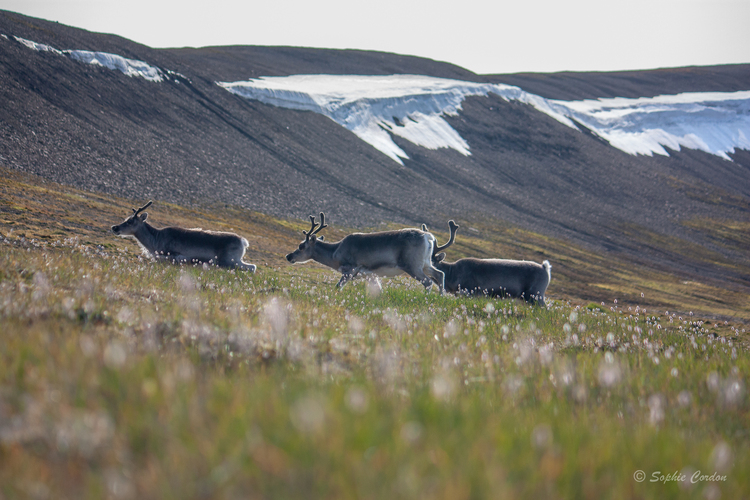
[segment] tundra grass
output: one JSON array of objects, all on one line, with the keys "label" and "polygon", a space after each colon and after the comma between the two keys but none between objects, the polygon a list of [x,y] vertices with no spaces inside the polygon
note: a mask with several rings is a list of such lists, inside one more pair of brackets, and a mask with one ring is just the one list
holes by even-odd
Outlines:
[{"label": "tundra grass", "polygon": [[747,379],[749,365],[739,326],[708,323],[698,318],[616,304],[579,306],[553,300],[547,309],[534,308],[517,301],[441,296],[407,280],[388,280],[381,289],[365,281],[335,291],[335,275],[303,269],[264,269],[255,275],[223,270],[173,266],[70,242],[47,245],[4,238],[0,255],[0,353],[0,489],[4,498],[194,498],[484,498],[501,496],[559,498],[739,498],[750,493]]},{"label": "tundra grass", "polygon": [[[207,267],[174,266],[145,259],[131,241],[114,238],[105,231],[131,203],[58,187],[18,182],[5,178],[0,262],[0,498],[448,498],[747,498],[750,494],[750,457],[747,326],[739,319],[656,306],[638,298],[638,284],[604,274],[599,281],[615,288],[619,279],[633,287],[634,300],[579,300],[552,293],[548,309],[531,307],[519,301],[439,295],[408,279],[383,280],[383,287],[359,280],[337,291],[335,273],[315,265],[282,266],[277,247],[299,239],[292,224],[287,227],[264,215],[166,206],[159,216],[235,229],[246,235],[251,227],[264,235],[254,240],[249,261],[262,264],[256,275]],[[541,236],[518,238],[524,245],[544,247]],[[568,262],[585,259],[583,250],[565,252]],[[487,243],[477,237],[467,243],[482,249]]]}]

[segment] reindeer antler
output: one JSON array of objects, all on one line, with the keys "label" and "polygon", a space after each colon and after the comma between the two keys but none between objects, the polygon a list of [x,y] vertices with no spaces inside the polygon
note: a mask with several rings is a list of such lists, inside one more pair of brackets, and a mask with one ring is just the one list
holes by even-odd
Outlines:
[{"label": "reindeer antler", "polygon": [[329,225],[325,224],[325,215],[322,211],[320,214],[321,223],[319,228],[315,230],[313,234],[316,234],[321,230],[328,226]]},{"label": "reindeer antler", "polygon": [[452,220],[449,221],[450,235],[450,239],[445,245],[441,246],[435,247],[433,251],[433,255],[435,255],[439,252],[444,250],[450,246],[454,243],[457,230],[460,227]]},{"label": "reindeer antler", "polygon": [[311,215],[310,217],[311,223],[311,227],[309,231],[303,231],[306,237],[306,242],[312,236],[316,235],[318,232],[328,226],[325,222],[325,214],[321,211],[320,216],[321,222],[319,227],[315,228],[319,225],[315,221],[315,217]]},{"label": "reindeer antler", "polygon": [[315,217],[311,215],[312,216],[309,216],[311,223],[311,227],[309,231],[302,231],[305,235],[307,240],[314,234],[313,231],[316,228],[317,224],[315,221]]},{"label": "reindeer antler", "polygon": [[147,204],[136,210],[137,209],[133,208],[134,215],[137,215],[141,212],[147,208],[152,205],[153,201],[152,200],[147,203]]}]

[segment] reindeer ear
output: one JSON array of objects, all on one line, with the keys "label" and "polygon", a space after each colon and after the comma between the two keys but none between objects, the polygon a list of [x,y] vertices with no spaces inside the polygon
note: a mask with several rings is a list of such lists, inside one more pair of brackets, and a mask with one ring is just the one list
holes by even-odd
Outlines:
[{"label": "reindeer ear", "polygon": [[425,232],[429,231],[428,230],[427,225],[423,223],[421,226],[421,230]]},{"label": "reindeer ear", "polygon": [[446,257],[446,253],[444,252],[440,252],[433,257],[434,262],[438,263],[443,261],[445,258]]},{"label": "reindeer ear", "polygon": [[317,238],[321,241],[324,241],[324,236],[321,236]]},{"label": "reindeer ear", "polygon": [[148,213],[146,211],[139,216],[141,221],[146,221],[147,217],[148,217]]}]

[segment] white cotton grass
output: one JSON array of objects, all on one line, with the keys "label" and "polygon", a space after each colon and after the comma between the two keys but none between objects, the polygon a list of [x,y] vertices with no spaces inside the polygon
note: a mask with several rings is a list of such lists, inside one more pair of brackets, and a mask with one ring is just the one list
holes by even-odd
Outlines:
[{"label": "white cotton grass", "polygon": [[411,421],[404,423],[400,430],[400,436],[403,441],[410,445],[416,444],[421,438],[423,434],[424,430],[423,426],[419,422],[415,421]]},{"label": "white cotton grass", "polygon": [[557,361],[556,368],[554,373],[554,377],[557,383],[564,387],[569,387],[575,382],[576,376],[574,367],[571,361],[567,359]]},{"label": "white cotton grass", "polygon": [[600,362],[597,374],[597,379],[600,385],[607,388],[613,387],[620,383],[623,376],[623,372],[619,362],[614,357],[609,351],[605,355],[604,360]]},{"label": "white cotton grass", "polygon": [[726,473],[731,469],[733,461],[733,454],[730,445],[724,441],[719,441],[712,450],[708,458],[709,466],[714,470],[711,472]]},{"label": "white cotton grass", "polygon": [[290,420],[294,427],[302,434],[318,434],[322,432],[325,424],[325,411],[324,406],[320,398],[313,396],[304,396],[295,402],[290,409]]},{"label": "white cotton grass", "polygon": [[446,370],[442,372],[435,374],[430,381],[430,391],[433,397],[438,400],[444,402],[452,400],[458,389],[458,384],[455,375]]},{"label": "white cotton grass", "polygon": [[657,426],[665,419],[666,401],[662,394],[652,394],[648,399],[649,417],[649,421],[652,426]]},{"label": "white cotton grass", "polygon": [[[192,395],[186,410],[200,422],[208,421],[203,402],[219,379],[237,384],[232,403],[253,405],[258,395],[274,399],[275,417],[292,438],[318,447],[333,434],[386,418],[386,436],[402,450],[430,450],[438,442],[442,423],[413,408],[433,409],[443,415],[465,408],[467,401],[499,424],[492,429],[504,436],[504,418],[520,409],[529,419],[518,428],[528,453],[542,469],[568,452],[570,432],[581,432],[578,427],[559,426],[570,412],[585,412],[597,420],[617,426],[624,422],[642,435],[667,437],[699,421],[711,431],[687,450],[679,470],[712,472],[716,466],[733,478],[741,453],[714,422],[735,421],[746,407],[745,347],[741,342],[685,314],[651,315],[621,298],[617,311],[554,302],[547,309],[533,308],[517,301],[424,294],[419,284],[390,282],[378,297],[368,296],[366,283],[358,282],[336,291],[334,276],[314,277],[263,269],[252,278],[212,268],[166,266],[116,257],[105,259],[77,251],[71,280],[64,278],[55,266],[59,256],[27,261],[25,249],[16,260],[23,263],[24,275],[0,282],[0,315],[4,318],[36,312],[33,321],[44,326],[49,316],[79,332],[71,337],[66,330],[63,343],[86,375],[103,369],[121,372],[111,374],[128,384],[128,392],[146,405],[173,404],[176,398]],[[41,442],[58,453],[85,454],[102,463],[117,458],[107,450],[119,448],[118,415],[111,415],[115,438],[107,440],[107,423],[80,413],[63,421],[43,408],[66,409],[72,398],[65,386],[39,368],[25,373],[43,395],[24,394],[17,424],[0,421],[0,439],[6,444]],[[241,444],[253,458],[280,445],[271,439],[276,424],[256,415],[250,427],[269,429],[268,442],[251,436]],[[128,493],[127,481],[140,471],[124,463],[122,477],[112,475],[112,488]],[[43,348],[56,346],[56,330],[38,333]],[[379,445],[356,451],[371,460],[383,454]],[[214,477],[224,477],[233,464],[219,463]],[[153,361],[157,369],[143,374],[144,360]],[[708,484],[691,486],[701,496]],[[87,444],[82,429],[97,437]],[[103,481],[102,492],[116,496]],[[85,411],[99,412],[95,404]]]},{"label": "white cotton grass", "polygon": [[116,369],[122,368],[126,363],[128,356],[127,347],[123,342],[116,340],[111,340],[106,346],[103,353],[103,358],[104,362],[109,368]]},{"label": "white cotton grass", "polygon": [[535,426],[531,433],[531,443],[534,448],[541,451],[548,450],[553,444],[554,438],[552,429],[550,425],[545,423],[543,423]]},{"label": "white cotton grass", "polygon": [[345,402],[348,409],[356,414],[362,414],[366,413],[369,407],[369,398],[365,390],[359,387],[350,387],[347,391],[345,397]]},{"label": "white cotton grass", "polygon": [[736,406],[744,399],[745,393],[745,387],[742,379],[733,374],[726,378],[721,377],[716,371],[711,371],[706,378],[706,385],[709,391],[714,394],[719,404],[723,407],[732,407]]}]

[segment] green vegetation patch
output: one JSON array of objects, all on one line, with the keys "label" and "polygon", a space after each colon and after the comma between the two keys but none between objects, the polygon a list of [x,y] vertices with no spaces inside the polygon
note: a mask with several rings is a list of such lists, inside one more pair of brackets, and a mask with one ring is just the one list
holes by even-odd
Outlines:
[{"label": "green vegetation patch", "polygon": [[[459,252],[522,241],[522,245],[568,252],[554,270],[548,309],[534,308],[520,301],[440,295],[407,278],[384,280],[382,289],[363,279],[336,290],[337,274],[318,265],[289,266],[279,259],[300,240],[295,225],[227,207],[225,222],[245,236],[256,235],[248,260],[261,265],[255,275],[209,267],[176,266],[147,260],[132,241],[116,238],[106,231],[135,202],[114,199],[61,239],[50,230],[51,215],[23,220],[23,237],[1,225],[0,250],[0,494],[4,498],[500,498],[743,498],[750,492],[750,461],[747,326],[739,319],[652,304],[651,294],[679,303],[688,294],[675,276],[652,274],[637,287],[637,271],[621,262],[609,267],[590,256],[598,279],[577,283],[575,263],[587,261],[587,251],[529,234],[499,232],[488,241],[482,232],[456,242]],[[204,228],[222,217],[221,208],[203,211],[154,206],[154,219]],[[44,213],[31,204],[31,214],[58,213],[65,207],[87,219],[87,209],[59,195],[67,188],[48,186]],[[0,182],[5,197],[24,197],[24,183],[9,177]],[[602,299],[580,299],[590,285]]]}]

